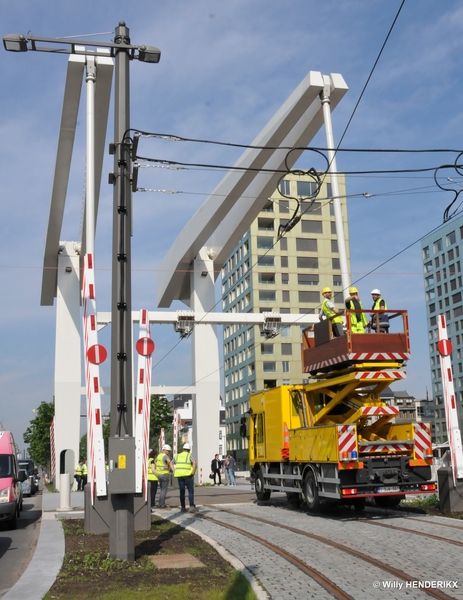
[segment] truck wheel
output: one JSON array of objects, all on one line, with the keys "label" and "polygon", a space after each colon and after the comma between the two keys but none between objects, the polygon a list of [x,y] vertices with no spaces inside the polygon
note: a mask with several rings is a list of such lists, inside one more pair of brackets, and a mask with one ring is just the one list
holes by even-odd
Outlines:
[{"label": "truck wheel", "polygon": [[315,475],[311,468],[309,469],[306,474],[304,478],[303,485],[303,493],[305,501],[310,511],[315,511],[319,510],[320,506],[320,501],[319,497],[317,484]]},{"label": "truck wheel", "polygon": [[258,470],[255,475],[255,486],[256,496],[259,501],[265,501],[269,500],[271,494],[271,490],[264,490],[264,479],[261,470]]}]

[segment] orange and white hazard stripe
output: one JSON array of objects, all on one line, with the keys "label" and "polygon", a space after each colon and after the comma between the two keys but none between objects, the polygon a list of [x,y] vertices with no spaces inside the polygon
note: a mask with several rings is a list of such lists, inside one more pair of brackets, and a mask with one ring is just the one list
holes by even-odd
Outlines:
[{"label": "orange and white hazard stripe", "polygon": [[403,379],[407,377],[406,371],[393,371],[381,371],[361,372],[357,372],[355,376],[356,379],[364,380],[365,379],[377,380],[386,379]]}]

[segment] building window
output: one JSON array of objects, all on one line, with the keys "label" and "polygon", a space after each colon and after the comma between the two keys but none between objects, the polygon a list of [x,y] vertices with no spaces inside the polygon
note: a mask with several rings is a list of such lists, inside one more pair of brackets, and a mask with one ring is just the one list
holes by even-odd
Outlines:
[{"label": "building window", "polygon": [[262,343],[261,346],[261,354],[274,354],[274,344],[270,343]]},{"label": "building window", "polygon": [[317,252],[318,248],[316,239],[304,238],[296,238],[296,250],[302,252]]},{"label": "building window", "polygon": [[292,355],[292,344],[290,343],[282,343],[281,346],[281,351],[282,355]]},{"label": "building window", "polygon": [[462,315],[463,313],[463,307],[461,306],[454,308],[453,313],[454,317],[458,317]]},{"label": "building window", "polygon": [[288,268],[288,256],[281,256],[281,268]]},{"label": "building window", "polygon": [[422,249],[423,254],[423,259],[425,259],[429,258],[430,254],[429,250],[429,246],[427,246]]},{"label": "building window", "polygon": [[298,285],[319,285],[319,276],[315,274],[298,274]]},{"label": "building window", "polygon": [[314,181],[297,181],[297,196],[311,197],[316,195],[318,190],[317,185]]},{"label": "building window", "polygon": [[277,384],[277,380],[275,379],[264,379],[263,384],[264,382],[264,389],[268,389],[275,388]]},{"label": "building window", "polygon": [[433,303],[429,305],[429,311],[431,312],[435,312],[435,303]]},{"label": "building window", "polygon": [[426,286],[429,286],[434,285],[434,276],[432,275],[425,278],[425,282]]},{"label": "building window", "polygon": [[259,273],[258,275],[258,279],[259,283],[264,284],[275,284],[276,282],[275,273]]},{"label": "building window", "polygon": [[285,302],[290,302],[290,292],[286,290],[283,290],[282,293],[282,301]]},{"label": "building window", "polygon": [[282,284],[289,284],[289,274],[287,273],[282,273],[281,276],[281,280]]},{"label": "building window", "polygon": [[339,270],[340,268],[340,262],[339,258],[332,258],[332,269],[335,270]]},{"label": "building window", "polygon": [[303,219],[301,222],[301,233],[318,233],[323,234],[323,224],[321,220],[311,220]]},{"label": "building window", "polygon": [[276,362],[274,361],[263,361],[263,372],[267,373],[270,372],[276,372]]},{"label": "building window", "polygon": [[278,202],[279,206],[279,212],[282,213],[289,213],[289,201],[287,200],[281,200]]},{"label": "building window", "polygon": [[281,180],[279,186],[279,191],[281,195],[290,195],[290,181],[288,180]]},{"label": "building window", "polygon": [[289,373],[290,371],[290,362],[288,361],[282,361],[282,372],[285,373]]},{"label": "building window", "polygon": [[268,237],[258,236],[257,239],[257,248],[261,249],[265,249],[269,250],[273,248],[273,239],[272,237]]},{"label": "building window", "polygon": [[424,271],[427,272],[431,272],[433,270],[432,261],[430,261],[424,264]]},{"label": "building window", "polygon": [[442,239],[439,239],[435,241],[433,245],[434,254],[441,251],[442,249]]},{"label": "building window", "polygon": [[333,253],[337,253],[339,252],[338,245],[338,241],[336,240],[331,240],[331,252]]},{"label": "building window", "polygon": [[333,286],[336,287],[341,287],[342,285],[342,280],[340,275],[333,275]]},{"label": "building window", "polygon": [[320,300],[320,296],[319,292],[313,291],[300,291],[298,292],[299,302],[303,303],[308,302],[314,303],[312,302],[318,303]]},{"label": "building window", "polygon": [[286,325],[281,327],[280,334],[281,337],[291,337],[291,329],[289,325]]},{"label": "building window", "polygon": [[282,237],[281,239],[280,237],[280,250],[285,251],[287,251],[288,247],[288,241],[286,237]]},{"label": "building window", "polygon": [[446,245],[447,247],[455,243],[456,242],[456,238],[455,231],[453,231],[446,235]]},{"label": "building window", "polygon": [[450,261],[454,260],[454,250],[452,249],[450,249],[447,254],[448,260]]},{"label": "building window", "polygon": [[272,290],[259,290],[259,300],[261,301],[272,302],[276,301],[276,292]]},{"label": "building window", "polygon": [[274,219],[266,218],[258,218],[258,228],[259,230],[270,231],[274,231]]},{"label": "building window", "polygon": [[301,213],[307,216],[317,215],[321,216],[322,215],[321,204],[320,202],[310,201],[306,201],[308,202],[301,202]]},{"label": "building window", "polygon": [[300,269],[317,269],[318,267],[318,258],[314,257],[297,257],[297,268]]},{"label": "building window", "polygon": [[275,261],[274,256],[265,255],[263,256],[258,256],[258,265],[261,266],[275,266]]}]

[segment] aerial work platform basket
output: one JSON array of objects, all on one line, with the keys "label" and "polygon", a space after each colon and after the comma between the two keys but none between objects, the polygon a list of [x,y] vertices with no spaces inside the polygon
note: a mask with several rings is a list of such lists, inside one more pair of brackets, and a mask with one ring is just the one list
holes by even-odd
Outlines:
[{"label": "aerial work platform basket", "polygon": [[351,329],[351,315],[362,312],[374,323],[378,316],[379,311],[364,310],[360,311],[345,310],[346,318],[345,334],[336,338],[332,338],[331,323],[328,319],[302,330],[302,360],[303,372],[314,375],[351,367],[359,368],[363,363],[369,370],[375,362],[382,367],[387,363],[402,365],[410,358],[410,345],[408,319],[407,310],[387,310],[390,325],[387,333],[382,333],[379,327],[374,329],[367,327],[365,333],[353,333]]}]

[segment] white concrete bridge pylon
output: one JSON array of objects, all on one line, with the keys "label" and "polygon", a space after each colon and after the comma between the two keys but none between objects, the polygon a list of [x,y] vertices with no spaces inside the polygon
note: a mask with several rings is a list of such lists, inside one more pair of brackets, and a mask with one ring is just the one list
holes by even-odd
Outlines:
[{"label": "white concrete bridge pylon", "polygon": [[[234,166],[245,171],[230,171],[182,230],[160,264],[158,274],[157,289],[158,307],[169,307],[175,298],[189,304],[191,291],[189,274],[193,261],[203,246],[214,252],[214,270],[216,278],[227,257],[275,189],[281,173],[263,173],[258,170],[264,168],[274,170],[283,169],[287,151],[272,149],[279,146],[307,146],[323,124],[323,111],[320,96],[325,84],[322,73],[310,71],[304,79],[254,140],[252,146],[268,146],[264,149],[246,149]],[[331,110],[335,108],[348,89],[341,75],[331,73]],[[289,168],[293,165],[303,150],[292,152],[288,160]]]}]

